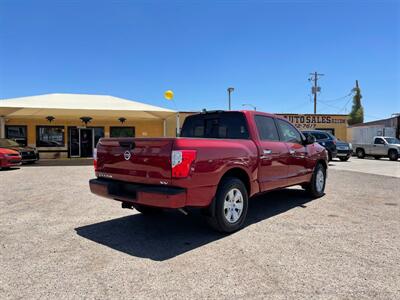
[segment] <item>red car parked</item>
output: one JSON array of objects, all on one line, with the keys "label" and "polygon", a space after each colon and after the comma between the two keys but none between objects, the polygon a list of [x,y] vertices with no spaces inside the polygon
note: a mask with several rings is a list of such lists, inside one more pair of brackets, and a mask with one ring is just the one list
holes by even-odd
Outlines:
[{"label": "red car parked", "polygon": [[97,145],[97,160],[95,157],[95,173],[98,178],[90,180],[90,188],[93,193],[122,202],[122,208],[134,208],[143,213],[151,213],[166,208],[185,209],[189,207],[201,207],[213,227],[222,232],[233,232],[243,227],[248,207],[248,198],[256,194],[299,184],[314,197],[321,197],[324,193],[328,157],[325,148],[316,143],[313,135],[306,138],[289,122],[275,115],[252,111],[213,111],[190,116],[185,119],[180,138],[102,138]]},{"label": "red car parked", "polygon": [[19,152],[17,152],[17,151],[5,148],[0,148],[0,169],[8,168],[21,165],[21,162],[22,158]]}]

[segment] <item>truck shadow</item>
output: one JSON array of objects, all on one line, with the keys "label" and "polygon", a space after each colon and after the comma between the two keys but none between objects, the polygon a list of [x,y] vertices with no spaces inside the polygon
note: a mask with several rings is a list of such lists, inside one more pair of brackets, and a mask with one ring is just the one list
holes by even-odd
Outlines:
[{"label": "truck shadow", "polygon": [[[209,228],[199,212],[194,212],[190,216],[185,216],[179,212],[172,211],[155,216],[145,216],[141,214],[137,214],[85,226],[80,227],[75,229],[78,235],[98,243],[133,256],[151,259],[157,261],[161,261],[169,259],[217,240],[226,237],[226,235],[218,233]],[[249,205],[247,220],[245,227],[285,212],[295,207],[306,207],[305,204],[312,200],[303,190],[297,189],[285,189],[283,190],[275,191],[252,198]]]}]

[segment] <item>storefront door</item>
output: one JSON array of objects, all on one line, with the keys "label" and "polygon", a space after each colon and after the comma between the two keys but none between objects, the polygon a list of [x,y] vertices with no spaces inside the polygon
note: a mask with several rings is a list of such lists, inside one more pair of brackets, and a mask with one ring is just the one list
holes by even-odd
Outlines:
[{"label": "storefront door", "polygon": [[93,157],[94,140],[94,136],[93,129],[91,128],[80,128],[80,143],[81,153],[81,157]]},{"label": "storefront door", "polygon": [[93,157],[94,139],[95,138],[94,133],[94,128],[85,128],[69,127],[69,151],[70,157]]}]

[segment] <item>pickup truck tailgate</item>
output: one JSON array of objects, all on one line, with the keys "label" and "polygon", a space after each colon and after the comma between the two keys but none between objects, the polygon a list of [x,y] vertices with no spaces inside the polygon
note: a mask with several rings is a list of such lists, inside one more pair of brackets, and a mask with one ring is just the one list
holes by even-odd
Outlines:
[{"label": "pickup truck tailgate", "polygon": [[171,154],[175,138],[108,138],[100,140],[97,146],[97,169],[96,173],[98,177],[103,177],[136,183],[151,184],[159,184],[165,182],[170,182],[171,176]]}]

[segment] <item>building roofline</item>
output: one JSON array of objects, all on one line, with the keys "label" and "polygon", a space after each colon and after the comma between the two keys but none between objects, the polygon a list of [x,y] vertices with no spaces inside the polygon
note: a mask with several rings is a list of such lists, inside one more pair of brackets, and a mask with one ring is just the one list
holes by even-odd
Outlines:
[{"label": "building roofline", "polygon": [[373,121],[369,121],[369,122],[354,124],[349,126],[349,128],[356,127],[360,127],[364,126],[373,125],[377,124],[377,125],[381,122],[383,122],[394,119],[400,118],[400,116],[393,116],[395,117],[384,118],[386,119],[381,119]]}]

